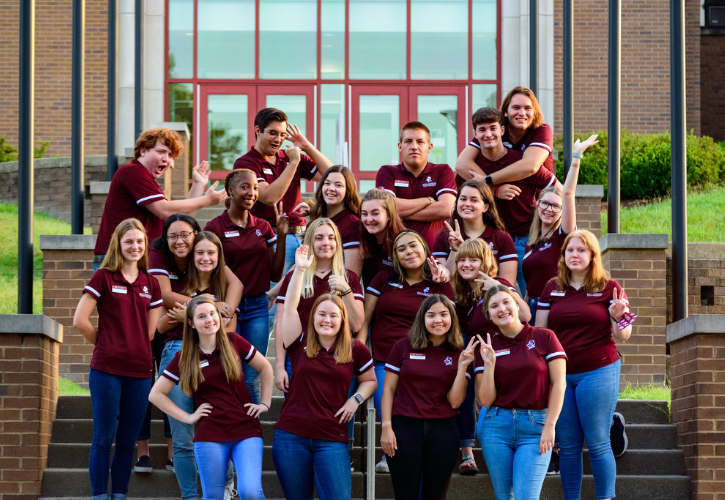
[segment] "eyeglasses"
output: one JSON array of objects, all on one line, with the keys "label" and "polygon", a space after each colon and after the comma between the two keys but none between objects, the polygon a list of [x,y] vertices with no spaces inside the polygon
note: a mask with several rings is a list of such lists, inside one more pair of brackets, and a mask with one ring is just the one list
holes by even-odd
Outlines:
[{"label": "eyeglasses", "polygon": [[167,239],[171,242],[175,242],[180,239],[184,241],[189,241],[189,240],[193,234],[193,232],[182,232],[178,234],[172,233],[167,234]]},{"label": "eyeglasses", "polygon": [[264,130],[269,134],[271,138],[275,138],[279,137],[283,140],[287,139],[290,135],[286,133],[280,133],[276,131],[268,129]]},{"label": "eyeglasses", "polygon": [[562,211],[562,206],[558,204],[550,203],[546,201],[542,200],[539,200],[538,205],[542,210],[550,210],[554,213],[558,213]]}]

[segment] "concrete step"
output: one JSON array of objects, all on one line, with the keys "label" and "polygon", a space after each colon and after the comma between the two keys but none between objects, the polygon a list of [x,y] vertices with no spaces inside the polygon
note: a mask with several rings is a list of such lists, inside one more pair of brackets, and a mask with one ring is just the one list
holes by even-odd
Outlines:
[{"label": "concrete step", "polygon": [[[618,475],[616,486],[617,499],[628,500],[645,498],[649,500],[687,500],[689,496],[689,478],[685,476],[643,476]],[[479,474],[475,476],[461,476],[455,473],[451,479],[447,499],[462,500],[488,498],[493,498],[494,494],[490,478],[487,474]],[[540,498],[542,500],[559,500],[563,498],[560,477],[548,475],[544,482]],[[385,500],[394,498],[392,486],[389,474],[376,474],[376,500]],[[594,483],[592,475],[585,475],[583,479],[582,492],[581,498],[595,498]]]},{"label": "concrete step", "polygon": [[669,407],[667,401],[641,400],[619,400],[617,404],[616,411],[622,414],[627,424],[671,424]]},{"label": "concrete step", "polygon": [[203,229],[208,222],[213,219],[219,216],[224,210],[223,205],[218,205],[216,206],[203,208],[196,212],[195,217],[201,228]]},{"label": "concrete step", "polygon": [[[44,498],[55,498],[82,497],[87,498],[91,490],[88,469],[63,469],[49,468],[44,471],[42,491]],[[159,470],[151,474],[132,474],[129,484],[128,496],[142,498],[165,498],[174,497],[179,498],[180,493],[174,472]],[[285,498],[275,472],[263,471],[262,476],[262,483],[265,496],[269,498]],[[360,498],[364,496],[364,476],[362,472],[352,472],[352,486],[353,496]]]}]

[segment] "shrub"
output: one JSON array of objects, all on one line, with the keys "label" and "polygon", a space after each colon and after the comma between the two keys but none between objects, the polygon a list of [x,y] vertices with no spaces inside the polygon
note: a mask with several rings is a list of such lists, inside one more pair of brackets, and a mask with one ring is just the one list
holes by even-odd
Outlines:
[{"label": "shrub", "polygon": [[[671,192],[671,161],[670,144],[670,133],[638,135],[625,130],[621,136],[620,147],[621,199],[647,199],[665,196]],[[688,187],[701,188],[714,184],[725,184],[725,145],[716,143],[712,138],[706,136],[698,137],[691,132],[687,137],[687,173]],[[599,144],[586,151],[579,178],[579,184],[602,184],[607,189],[608,142],[606,131],[598,131]],[[557,177],[563,181],[563,155],[562,136],[557,136],[554,147],[559,151],[556,166]],[[575,138],[586,139],[590,134],[577,134]]]},{"label": "shrub", "polygon": [[[4,137],[0,137],[0,163],[14,161],[18,161],[17,150],[18,149],[7,143]],[[50,141],[44,141],[40,140],[38,148],[34,148],[34,158],[43,158],[50,144]]]}]

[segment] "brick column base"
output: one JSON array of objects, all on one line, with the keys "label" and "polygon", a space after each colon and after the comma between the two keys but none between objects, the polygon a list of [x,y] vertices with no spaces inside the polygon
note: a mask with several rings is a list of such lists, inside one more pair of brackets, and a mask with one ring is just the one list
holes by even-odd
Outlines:
[{"label": "brick column base", "polygon": [[672,395],[671,413],[673,422],[677,425],[677,445],[684,453],[686,473],[691,477],[691,500],[716,500],[724,497],[725,487],[725,362],[725,315],[695,315],[667,326],[667,341],[670,347]]},{"label": "brick column base", "polygon": [[41,497],[42,474],[47,465],[48,447],[51,437],[51,423],[55,416],[58,394],[58,361],[59,345],[63,339],[63,326],[45,316],[37,315],[0,315],[0,458],[0,500],[27,500]]},{"label": "brick column base", "polygon": [[601,222],[603,189],[603,185],[578,185],[576,189],[575,198],[577,222],[577,228],[587,230],[593,233],[597,238],[601,238]]}]

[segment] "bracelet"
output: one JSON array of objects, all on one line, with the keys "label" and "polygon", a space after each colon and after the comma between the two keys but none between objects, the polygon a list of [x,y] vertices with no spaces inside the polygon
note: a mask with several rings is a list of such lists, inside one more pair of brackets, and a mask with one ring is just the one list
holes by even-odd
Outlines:
[{"label": "bracelet", "polygon": [[498,194],[500,186],[497,186],[494,190],[493,194],[495,198],[496,197],[498,196]]},{"label": "bracelet", "polygon": [[262,405],[266,407],[269,412],[270,408],[269,405],[266,404],[262,402],[260,402],[260,405]]},{"label": "bracelet", "polygon": [[351,293],[352,293],[352,289],[350,286],[346,291],[339,294],[340,297],[346,296],[347,295]]},{"label": "bracelet", "polygon": [[579,159],[583,158],[583,157],[582,153],[574,152],[572,152],[572,158],[579,158]]}]

